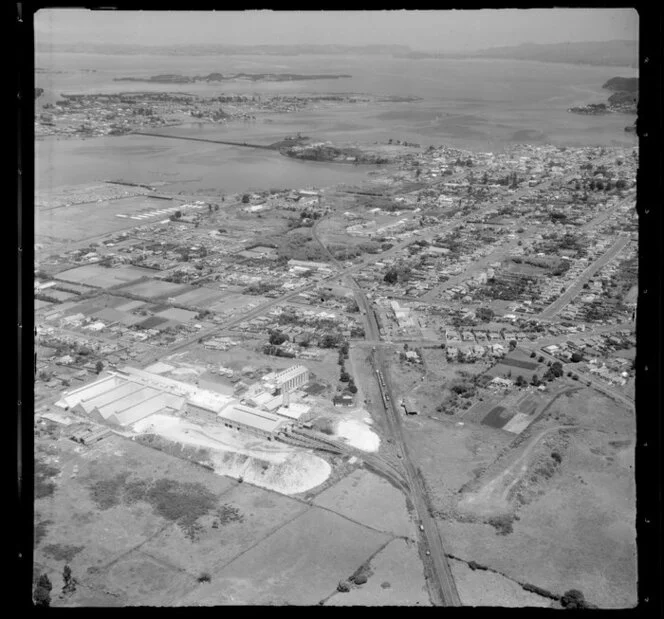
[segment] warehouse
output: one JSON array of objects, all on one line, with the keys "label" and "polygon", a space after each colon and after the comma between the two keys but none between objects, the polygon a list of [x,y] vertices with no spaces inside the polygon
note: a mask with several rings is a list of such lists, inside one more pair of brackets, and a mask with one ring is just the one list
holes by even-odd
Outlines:
[{"label": "warehouse", "polygon": [[283,404],[284,398],[283,394],[273,395],[267,391],[264,391],[247,399],[248,403],[258,407],[269,412],[274,412]]},{"label": "warehouse", "polygon": [[226,408],[219,417],[219,423],[221,423],[226,427],[243,431],[247,431],[269,439],[270,440],[278,433],[290,425],[288,421],[274,414],[245,406],[237,403],[236,405]]},{"label": "warehouse", "polygon": [[183,416],[193,421],[200,423],[217,423],[219,416],[225,408],[232,404],[238,403],[233,398],[209,391],[200,389],[195,392],[187,399],[183,412]]},{"label": "warehouse", "polygon": [[[179,414],[192,421],[204,424],[222,424],[227,427],[248,432],[270,438],[291,423],[288,419],[270,412],[242,405],[232,397],[128,367],[121,372],[114,372],[85,386],[65,393],[57,406],[88,416],[96,421],[117,426],[126,427],[154,413]],[[305,383],[308,378],[308,370],[300,365],[281,373],[280,384],[292,385]],[[274,400],[281,402],[282,396],[270,397],[269,405]]]},{"label": "warehouse", "polygon": [[112,376],[113,380],[103,379],[77,391],[74,396],[70,393],[63,400],[71,402],[78,399],[72,408],[74,412],[85,414],[96,421],[126,427],[154,413],[165,411],[174,413],[180,410],[184,401],[181,397],[146,386],[140,383],[128,381],[116,376]]}]

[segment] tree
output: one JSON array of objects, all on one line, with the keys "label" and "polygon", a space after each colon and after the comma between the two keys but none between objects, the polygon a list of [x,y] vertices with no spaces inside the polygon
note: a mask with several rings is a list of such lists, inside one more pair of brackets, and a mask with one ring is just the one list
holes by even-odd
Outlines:
[{"label": "tree", "polygon": [[276,346],[280,345],[289,339],[287,335],[282,333],[278,331],[271,331],[269,338],[269,343]]},{"label": "tree", "polygon": [[52,585],[47,575],[42,573],[39,577],[33,594],[33,598],[36,606],[45,607],[50,607],[51,598],[50,597],[50,592],[52,589]]},{"label": "tree", "polygon": [[354,382],[351,380],[350,382],[349,380],[349,385],[348,387],[349,391],[353,394],[357,393],[358,390]]},{"label": "tree", "polygon": [[583,593],[581,591],[572,589],[565,592],[561,598],[560,602],[563,607],[567,609],[576,609],[587,608],[588,606]]},{"label": "tree", "polygon": [[583,355],[579,352],[574,352],[571,357],[572,362],[577,363],[583,360]]},{"label": "tree", "polygon": [[73,578],[70,566],[66,564],[63,570],[63,577],[64,585],[62,590],[64,594],[71,594],[75,592],[76,588],[77,581]]},{"label": "tree", "polygon": [[338,335],[326,334],[320,339],[319,343],[320,347],[325,348],[334,348],[338,346],[340,342],[340,338]]},{"label": "tree", "polygon": [[100,360],[96,362],[95,369],[97,374],[99,374],[103,371],[104,367],[104,365],[102,361]]},{"label": "tree", "polygon": [[517,341],[513,339],[509,341],[509,347],[510,351],[514,350],[515,349],[517,345]]},{"label": "tree", "polygon": [[340,375],[340,381],[343,382],[350,382],[351,378],[349,374],[344,370],[343,369]]},{"label": "tree", "polygon": [[531,381],[531,384],[534,386],[539,386],[540,382],[539,378],[537,374],[533,374]]},{"label": "tree", "polygon": [[398,279],[398,274],[397,270],[393,267],[386,272],[386,273],[384,277],[384,281],[387,283],[392,284],[396,283]]},{"label": "tree", "polygon": [[530,355],[530,358],[535,358],[536,356],[536,355],[535,351],[532,351]]},{"label": "tree", "polygon": [[243,194],[242,199],[241,198],[242,203],[246,204],[250,202],[250,198],[249,194]]},{"label": "tree", "polygon": [[552,364],[551,368],[553,375],[557,378],[563,375],[563,367],[561,362],[557,361]]},{"label": "tree", "polygon": [[527,385],[527,381],[525,379],[522,375],[518,375],[516,379],[516,385],[520,387],[525,386]]}]

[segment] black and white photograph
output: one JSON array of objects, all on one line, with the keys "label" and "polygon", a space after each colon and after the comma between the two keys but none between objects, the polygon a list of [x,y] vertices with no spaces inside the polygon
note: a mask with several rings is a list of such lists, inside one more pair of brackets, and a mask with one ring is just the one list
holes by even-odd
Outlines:
[{"label": "black and white photograph", "polygon": [[640,13],[630,8],[567,8],[447,10],[109,10],[45,7],[34,16],[34,264],[23,265],[34,291],[34,414],[23,421],[35,442],[31,603],[41,608],[258,606],[461,607],[556,609],[634,609],[638,606],[635,376],[639,254],[637,199]]}]

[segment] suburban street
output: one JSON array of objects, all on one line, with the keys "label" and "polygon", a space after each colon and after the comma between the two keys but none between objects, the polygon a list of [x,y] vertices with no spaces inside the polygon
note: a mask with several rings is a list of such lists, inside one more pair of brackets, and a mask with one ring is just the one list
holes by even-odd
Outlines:
[{"label": "suburban street", "polygon": [[557,314],[577,296],[581,292],[583,284],[587,282],[594,274],[613,259],[630,241],[630,237],[624,236],[620,236],[608,250],[579,275],[575,281],[567,287],[566,291],[555,301],[543,310],[539,315],[539,319],[551,319]]},{"label": "suburban street", "polygon": [[574,363],[570,363],[566,364],[555,357],[540,349],[537,352],[546,359],[553,362],[557,361],[561,363],[565,373],[571,370],[579,375],[580,379],[590,384],[592,387],[625,406],[630,410],[634,410],[634,400],[630,398],[626,395],[612,388],[599,378],[579,371]]}]

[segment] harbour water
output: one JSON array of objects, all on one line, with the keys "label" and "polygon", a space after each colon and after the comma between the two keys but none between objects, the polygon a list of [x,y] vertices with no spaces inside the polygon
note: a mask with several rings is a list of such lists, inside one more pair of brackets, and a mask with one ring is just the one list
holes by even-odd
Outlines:
[{"label": "harbour water", "polygon": [[[623,130],[635,120],[632,115],[581,116],[566,112],[570,106],[606,101],[610,93],[600,87],[613,76],[636,76],[634,69],[506,60],[410,60],[379,56],[140,56],[57,53],[37,55],[35,66],[50,72],[38,72],[35,85],[45,89],[46,100],[59,98],[61,94],[132,91],[192,92],[204,96],[238,93],[250,95],[344,93],[422,97],[420,101],[402,103],[350,104],[285,114],[266,114],[253,123],[238,121],[222,125],[193,123],[165,129],[163,133],[268,144],[296,132],[337,143],[386,141],[391,138],[411,141],[425,146],[440,145],[479,151],[498,151],[515,142],[548,143],[567,146],[632,146],[637,139]],[[172,190],[212,190],[225,192],[359,182],[368,172],[367,167],[294,161],[272,152],[251,151],[234,146],[128,136],[77,139],[44,138],[36,144],[36,183],[38,192],[60,186],[118,177],[134,182],[173,181]],[[239,72],[348,73],[354,77],[347,79],[281,82],[218,82],[175,85],[112,81],[118,77],[146,77],[162,73],[204,75],[214,70],[225,74]]]}]

